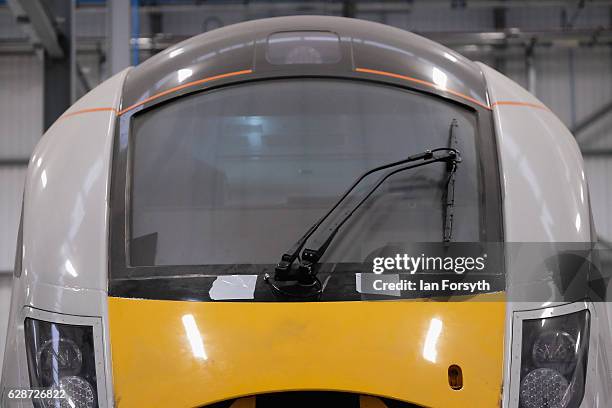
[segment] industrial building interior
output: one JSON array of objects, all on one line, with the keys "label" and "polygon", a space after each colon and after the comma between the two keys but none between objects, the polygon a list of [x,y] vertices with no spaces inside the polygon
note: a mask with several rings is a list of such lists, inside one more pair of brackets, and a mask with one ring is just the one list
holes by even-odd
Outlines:
[{"label": "industrial building interior", "polygon": [[131,65],[137,65],[171,45],[198,34],[239,22],[268,17],[292,15],[333,15],[374,21],[411,31],[445,45],[473,60],[484,62],[522,85],[552,110],[574,134],[584,157],[596,227],[601,245],[610,247],[612,240],[612,86],[612,0],[438,0],[364,1],[170,0],[0,0],[0,357],[4,348],[14,259],[25,173],[34,147],[46,129],[75,101],[112,75]]}]

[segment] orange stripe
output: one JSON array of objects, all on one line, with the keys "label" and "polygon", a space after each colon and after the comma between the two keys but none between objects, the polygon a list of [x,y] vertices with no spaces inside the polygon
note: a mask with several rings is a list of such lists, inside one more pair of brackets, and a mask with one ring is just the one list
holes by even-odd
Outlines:
[{"label": "orange stripe", "polygon": [[[446,89],[427,81],[407,76],[384,71],[375,70],[363,68],[355,68],[355,71],[360,72],[386,76],[405,80],[423,85],[429,87],[442,90],[478,105],[489,110],[496,106],[503,105],[529,107],[551,111],[546,106],[532,103],[513,101],[500,101],[493,103],[490,107],[469,96],[450,89]],[[234,76],[252,73],[251,69],[236,71],[209,77],[183,84],[169,89],[149,97],[118,112],[112,107],[89,108],[67,113],[61,116],[60,119],[84,113],[98,112],[103,111],[110,111],[121,115],[139,106],[173,92],[189,87],[220,79]]]},{"label": "orange stripe", "polygon": [[60,119],[65,118],[76,115],[85,113],[96,112],[106,111],[117,112],[117,110],[111,107],[100,107],[98,108],[92,108],[84,109],[76,111],[63,114],[60,118]]},{"label": "orange stripe", "polygon": [[453,90],[441,87],[431,82],[426,81],[411,77],[384,71],[375,70],[363,68],[355,68],[355,71],[360,72],[386,76],[401,79],[429,87],[437,89],[442,90],[478,105],[486,109],[490,110],[492,108],[487,105],[469,96]]},{"label": "orange stripe", "polygon": [[493,102],[492,107],[494,107],[500,105],[516,106],[529,107],[550,111],[551,110],[547,107],[543,105],[524,102],[512,101],[499,101],[494,103]]},{"label": "orange stripe", "polygon": [[121,115],[137,107],[168,94],[189,87],[212,81],[224,78],[240,75],[252,73],[251,68],[246,70],[236,71],[209,77],[187,83],[177,86],[156,94],[147,98],[128,107],[120,111],[118,114]]}]

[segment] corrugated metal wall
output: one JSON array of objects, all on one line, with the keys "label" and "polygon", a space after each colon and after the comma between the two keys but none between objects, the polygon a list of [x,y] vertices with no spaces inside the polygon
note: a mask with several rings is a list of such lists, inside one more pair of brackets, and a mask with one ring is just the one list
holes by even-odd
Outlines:
[{"label": "corrugated metal wall", "polygon": [[[0,56],[0,161],[9,159],[18,161],[29,158],[33,148],[41,136],[42,130],[42,91],[41,87],[42,69],[42,61],[33,55],[21,55],[17,56]],[[13,165],[0,165],[0,172],[0,234],[0,271],[12,269],[15,246],[16,231],[21,203],[22,187],[25,170],[25,166]]]},{"label": "corrugated metal wall", "polygon": [[0,377],[2,372],[3,357],[3,353],[5,346],[6,334],[7,330],[8,318],[8,314],[10,307],[11,285],[12,275],[8,274],[0,274],[0,311],[2,314],[0,317]]},{"label": "corrugated metal wall", "polygon": [[588,158],[586,161],[586,171],[589,182],[592,209],[598,234],[607,240],[611,242],[612,234],[612,173],[612,160],[609,158],[599,158]]},{"label": "corrugated metal wall", "polygon": [[[42,129],[42,91],[41,87],[42,61],[33,55],[16,55],[14,56],[0,56],[0,162],[7,159],[17,161],[29,158],[32,150],[41,135]],[[0,356],[3,356],[8,310],[10,299],[10,287],[12,275],[4,272],[12,270],[16,243],[16,236],[19,220],[26,166],[17,164],[0,164],[0,312]],[[0,373],[2,365],[2,358],[0,358]]]}]

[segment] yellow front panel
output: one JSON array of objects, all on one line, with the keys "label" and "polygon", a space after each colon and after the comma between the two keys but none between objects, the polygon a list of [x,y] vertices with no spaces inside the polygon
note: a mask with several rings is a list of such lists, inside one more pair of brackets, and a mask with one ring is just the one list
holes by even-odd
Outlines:
[{"label": "yellow front panel", "polygon": [[[498,407],[501,392],[505,306],[503,296],[484,294],[494,301],[444,302],[384,301],[372,302],[245,303],[167,301],[109,298],[109,306],[114,388],[117,408],[146,407],[195,407],[216,401],[265,392],[297,390],[335,390],[382,396],[433,407],[457,408]],[[463,370],[464,388],[458,391],[451,390],[448,383],[448,366],[458,364]]]}]

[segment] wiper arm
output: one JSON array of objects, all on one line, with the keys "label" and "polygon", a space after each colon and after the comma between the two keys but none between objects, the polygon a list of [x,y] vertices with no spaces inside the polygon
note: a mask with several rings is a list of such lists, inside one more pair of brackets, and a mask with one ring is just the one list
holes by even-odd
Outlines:
[{"label": "wiper arm", "polygon": [[[322,256],[339,230],[354,213],[376,190],[384,181],[394,174],[414,168],[437,162],[457,162],[461,161],[458,151],[452,148],[438,148],[410,156],[405,159],[376,167],[362,174],[336,202],[324,216],[320,219],[284,254],[275,269],[275,280],[281,281],[296,280],[304,284],[313,284],[313,267]],[[418,163],[398,168],[386,173],[351,210],[346,212],[342,219],[329,228],[330,232],[322,245],[317,250],[304,249],[297,273],[292,274],[292,266],[306,242],[329,216],[345,199],[355,187],[369,175],[379,171],[396,167],[420,160],[424,160]],[[441,150],[447,153],[442,155],[434,155]]]},{"label": "wiper arm", "polygon": [[461,160],[457,150],[450,148],[435,149],[435,151],[447,150],[446,154],[437,156],[432,154],[431,158],[427,159],[422,162],[410,165],[387,172],[350,211],[347,211],[343,217],[329,228],[330,231],[322,245],[317,249],[313,249],[305,248],[303,251],[299,268],[300,274],[306,281],[316,275],[314,268],[329,246],[340,229],[372,194],[376,191],[379,186],[391,176],[400,172],[438,162],[442,162],[451,163],[454,169]]},{"label": "wiper arm", "polygon": [[342,195],[328,211],[316,223],[312,225],[300,239],[286,252],[282,255],[281,260],[277,265],[275,269],[275,280],[283,281],[284,280],[294,280],[290,275],[292,266],[306,242],[319,227],[333,212],[355,188],[358,185],[368,176],[379,171],[416,161],[426,159],[432,157],[434,151],[425,151],[425,152],[410,156],[404,159],[379,166],[367,171],[357,178],[353,183]]}]

